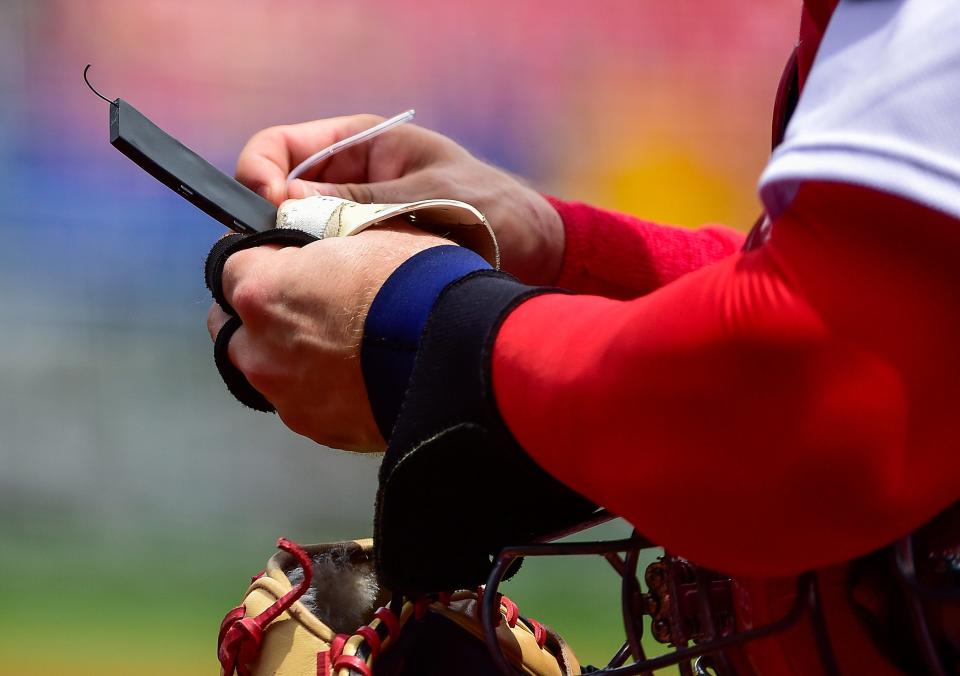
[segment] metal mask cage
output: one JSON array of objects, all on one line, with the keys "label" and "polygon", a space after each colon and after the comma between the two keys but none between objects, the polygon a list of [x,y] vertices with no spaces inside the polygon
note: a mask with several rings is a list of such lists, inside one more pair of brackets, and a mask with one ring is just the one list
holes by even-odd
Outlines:
[{"label": "metal mask cage", "polygon": [[934,676],[947,676],[949,672],[945,666],[936,646],[928,617],[927,606],[931,604],[960,604],[960,586],[932,586],[921,581],[918,575],[914,538],[912,534],[897,542],[893,547],[893,555],[896,573],[904,587],[909,613],[920,655],[928,672]]},{"label": "metal mask cage", "polygon": [[[594,526],[614,517],[604,511],[595,518],[570,531],[553,536],[550,541],[506,547],[499,552],[487,580],[480,610],[486,645],[493,661],[505,675],[522,674],[509,661],[496,637],[496,626],[500,617],[498,589],[516,559],[526,557],[596,555],[606,559],[621,578],[621,601],[626,639],[604,668],[590,673],[605,676],[650,675],[654,670],[676,665],[683,676],[713,673],[721,675],[733,673],[724,650],[782,632],[809,615],[819,654],[826,674],[831,675],[839,673],[825,628],[816,574],[812,572],[798,576],[794,603],[782,618],[748,630],[736,631],[732,616],[729,623],[719,626],[717,620],[726,610],[717,609],[717,582],[730,581],[667,553],[651,566],[661,565],[665,574],[657,583],[666,585],[674,600],[659,621],[668,623],[673,651],[664,655],[648,658],[641,643],[644,615],[655,616],[643,593],[637,575],[640,551],[657,546],[634,532],[630,538],[605,541],[552,542],[560,537]],[[695,619],[696,632],[689,631],[681,614],[681,600],[687,600]],[[682,578],[685,589],[681,590],[677,584]],[[632,657],[633,664],[625,664]]]}]

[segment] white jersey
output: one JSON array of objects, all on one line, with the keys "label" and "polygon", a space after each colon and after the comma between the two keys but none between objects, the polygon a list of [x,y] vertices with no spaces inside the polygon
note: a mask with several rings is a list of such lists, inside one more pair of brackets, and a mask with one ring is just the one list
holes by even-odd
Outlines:
[{"label": "white jersey", "polygon": [[841,0],[830,22],[782,144],[775,151],[760,181],[760,194],[769,215],[775,218],[788,206],[803,180],[829,180],[865,186],[904,197],[960,218],[960,0]]}]

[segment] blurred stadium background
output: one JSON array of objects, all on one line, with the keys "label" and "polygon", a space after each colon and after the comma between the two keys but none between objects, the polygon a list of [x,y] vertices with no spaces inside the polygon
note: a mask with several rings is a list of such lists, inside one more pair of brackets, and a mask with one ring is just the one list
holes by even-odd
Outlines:
[{"label": "blurred stadium background", "polygon": [[[336,453],[290,434],[272,417],[246,411],[225,392],[213,366],[204,324],[208,299],[201,280],[201,260],[222,229],[108,146],[107,107],[82,84],[81,67],[91,61],[91,80],[110,97],[122,96],[229,174],[245,138],[264,126],[358,112],[390,115],[415,106],[418,123],[451,135],[481,156],[528,178],[545,191],[686,225],[715,220],[746,228],[758,212],[753,187],[768,151],[770,111],[780,69],[793,45],[800,1],[607,0],[450,2],[446,0],[260,0],[247,2],[167,0],[0,0],[0,580],[0,674],[214,674],[216,627],[282,535],[301,541],[326,541],[369,534],[377,459]],[[507,588],[526,612],[562,630],[586,662],[607,658],[621,641],[613,575],[601,561],[536,563]]]}]

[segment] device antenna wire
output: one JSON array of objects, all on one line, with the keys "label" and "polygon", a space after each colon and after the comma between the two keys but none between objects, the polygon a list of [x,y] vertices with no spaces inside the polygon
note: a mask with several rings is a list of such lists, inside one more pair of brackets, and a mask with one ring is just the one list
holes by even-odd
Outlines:
[{"label": "device antenna wire", "polygon": [[93,64],[87,64],[84,69],[83,74],[83,78],[89,89],[96,95],[100,98],[112,105],[117,106],[116,100],[111,100],[107,98],[98,91],[90,82],[88,78],[88,72],[92,65]]}]

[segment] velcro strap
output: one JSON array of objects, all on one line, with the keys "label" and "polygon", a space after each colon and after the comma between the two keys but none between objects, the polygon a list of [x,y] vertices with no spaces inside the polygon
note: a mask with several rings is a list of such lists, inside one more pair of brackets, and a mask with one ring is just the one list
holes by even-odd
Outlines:
[{"label": "velcro strap", "polygon": [[228,345],[231,338],[242,325],[241,319],[233,315],[224,325],[217,334],[214,346],[214,361],[224,383],[230,393],[243,404],[255,410],[266,412],[274,412],[275,408],[263,395],[251,385],[244,374],[231,361],[228,354]]},{"label": "velcro strap", "polygon": [[304,231],[291,229],[274,229],[250,235],[236,234],[227,235],[215,243],[207,257],[205,264],[205,276],[206,284],[214,299],[227,314],[236,315],[235,311],[225,299],[222,286],[223,270],[227,260],[233,254],[243,250],[266,244],[278,244],[286,246],[304,246],[317,240],[318,238]]},{"label": "velcro strap", "polygon": [[299,230],[287,229],[275,229],[250,235],[236,234],[227,235],[215,243],[207,257],[205,264],[205,280],[215,302],[231,317],[217,334],[214,345],[214,362],[229,392],[241,403],[255,410],[274,413],[275,408],[263,395],[251,385],[246,377],[231,361],[228,354],[228,346],[230,339],[242,325],[242,321],[224,296],[222,283],[223,272],[227,259],[236,252],[266,244],[278,244],[288,246],[302,246],[318,240],[315,236]]}]

